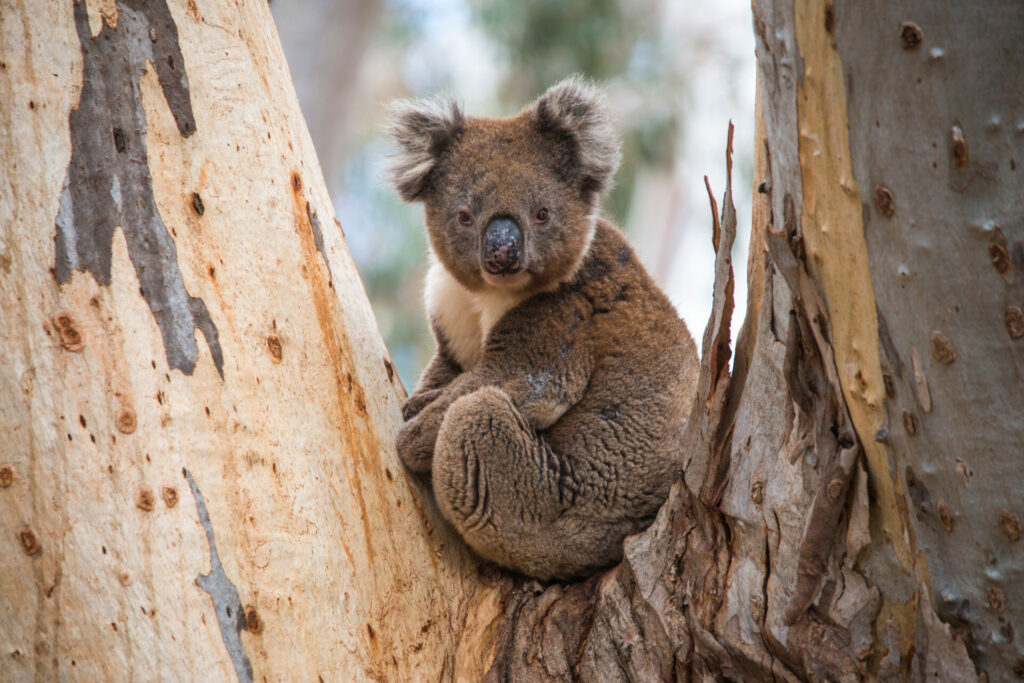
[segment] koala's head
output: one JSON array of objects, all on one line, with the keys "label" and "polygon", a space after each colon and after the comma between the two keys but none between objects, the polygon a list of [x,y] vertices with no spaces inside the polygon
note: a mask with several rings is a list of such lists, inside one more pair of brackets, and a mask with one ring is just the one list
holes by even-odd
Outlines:
[{"label": "koala's head", "polygon": [[579,266],[593,236],[599,197],[608,188],[619,161],[619,143],[602,93],[577,76],[555,85],[515,117],[500,119],[466,117],[454,101],[443,99],[401,101],[394,105],[390,131],[401,147],[392,171],[392,181],[405,201],[423,201],[430,245],[447,270],[470,290],[507,289],[518,291],[539,291],[553,286],[571,276]]}]

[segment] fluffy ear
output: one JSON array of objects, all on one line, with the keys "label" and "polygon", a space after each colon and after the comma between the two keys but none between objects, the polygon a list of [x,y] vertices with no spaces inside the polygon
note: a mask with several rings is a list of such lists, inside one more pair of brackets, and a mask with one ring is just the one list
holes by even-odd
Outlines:
[{"label": "fluffy ear", "polygon": [[610,117],[606,97],[602,91],[579,75],[575,75],[549,88],[528,110],[542,131],[565,140],[571,152],[570,177],[575,176],[580,182],[584,191],[599,194],[608,189],[621,157],[619,139]]},{"label": "fluffy ear", "polygon": [[429,175],[435,166],[439,156],[447,146],[464,128],[465,118],[457,103],[447,98],[400,100],[390,106],[389,134],[396,140],[400,148],[389,171],[391,180],[404,201],[413,201],[421,197]]}]

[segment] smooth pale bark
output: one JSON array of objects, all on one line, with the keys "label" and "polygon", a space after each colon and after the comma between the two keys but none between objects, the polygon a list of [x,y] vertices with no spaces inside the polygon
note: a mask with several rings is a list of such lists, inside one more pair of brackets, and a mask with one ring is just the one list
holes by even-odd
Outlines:
[{"label": "smooth pale bark", "polygon": [[403,396],[334,215],[265,2],[94,2],[0,3],[0,359],[0,680],[176,680],[430,679],[451,670],[478,571],[460,541],[439,525],[396,458],[393,442]]},{"label": "smooth pale bark", "polygon": [[[1024,169],[1017,168],[1024,156],[1024,46],[1020,39],[1024,18],[1024,4],[1006,0],[979,5],[918,2],[902,8],[881,2],[836,7],[835,39],[848,91],[852,177],[861,190],[864,231],[877,310],[883,383],[893,389],[883,402],[888,455],[896,480],[902,482],[914,532],[913,537],[938,615],[970,639],[973,660],[993,681],[1024,677],[1024,547],[1021,522],[1024,517],[1024,338]],[[872,50],[864,36],[875,36],[886,48]],[[859,85],[872,73],[870,90]],[[891,216],[883,202],[892,196]]]}]

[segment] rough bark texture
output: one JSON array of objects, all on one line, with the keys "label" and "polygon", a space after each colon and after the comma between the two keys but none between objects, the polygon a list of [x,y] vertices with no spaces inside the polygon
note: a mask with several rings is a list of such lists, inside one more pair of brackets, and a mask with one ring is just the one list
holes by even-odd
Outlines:
[{"label": "rough bark texture", "polygon": [[162,677],[203,680],[425,679],[453,670],[460,632],[478,571],[460,542],[440,525],[398,463],[393,449],[403,391],[393,370],[331,208],[265,2],[123,2],[0,3],[0,409],[0,680],[151,680]]},{"label": "rough bark texture", "polygon": [[681,475],[651,529],[627,539],[622,564],[576,585],[542,584],[479,566],[444,526],[395,458],[393,439],[402,396],[331,210],[265,4],[107,2],[60,6],[49,16],[0,2],[0,150],[7,172],[0,188],[0,565],[0,672],[5,680],[151,678],[168,671],[186,678],[415,680],[970,679],[983,670],[992,681],[1024,675],[1019,639],[1022,530],[1017,456],[1022,428],[1022,210],[1017,165],[1023,159],[1021,5],[1009,0],[985,8],[891,7],[884,3],[754,0],[761,88],[746,324],[731,349],[733,211],[730,182],[712,236],[717,252],[714,308],[704,338],[699,390],[682,443]]}]

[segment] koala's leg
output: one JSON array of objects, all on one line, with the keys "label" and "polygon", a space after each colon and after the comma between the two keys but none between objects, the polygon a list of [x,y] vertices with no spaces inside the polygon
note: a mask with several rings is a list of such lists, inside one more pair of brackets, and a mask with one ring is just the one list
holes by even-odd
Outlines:
[{"label": "koala's leg", "polygon": [[438,433],[433,464],[433,486],[440,509],[473,548],[484,557],[536,576],[558,574],[549,566],[558,549],[550,546],[560,543],[551,533],[552,525],[572,503],[564,463],[536,433],[529,423],[504,392],[494,386],[484,386],[456,400],[449,408]]}]

